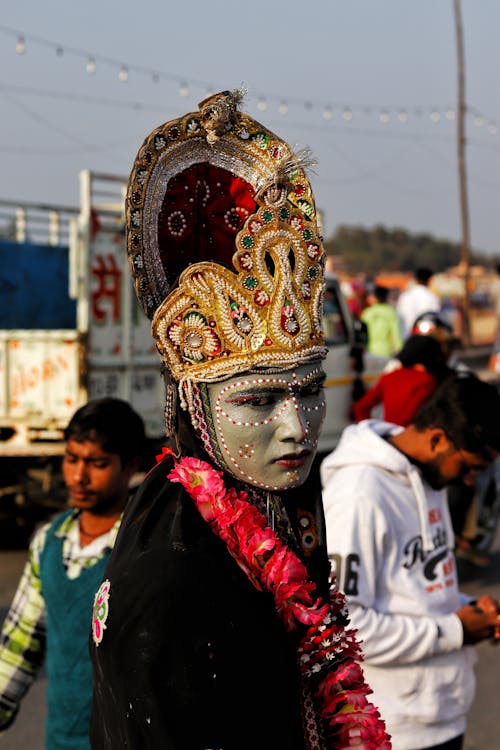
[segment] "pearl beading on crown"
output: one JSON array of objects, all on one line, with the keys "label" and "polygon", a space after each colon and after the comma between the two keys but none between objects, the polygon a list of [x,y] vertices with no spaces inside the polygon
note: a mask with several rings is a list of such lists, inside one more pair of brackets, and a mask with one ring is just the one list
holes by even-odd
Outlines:
[{"label": "pearl beading on crown", "polygon": [[238,250],[232,258],[237,274],[215,263],[200,263],[189,266],[181,275],[178,286],[159,307],[154,316],[152,328],[160,353],[176,380],[181,381],[187,377],[195,381],[214,382],[241,372],[273,366],[285,369],[325,356],[321,323],[323,277],[319,245],[309,237],[310,256],[304,245],[303,236],[291,226],[283,227],[275,213],[266,208],[247,220],[245,227],[237,239]]},{"label": "pearl beading on crown", "polygon": [[[284,370],[326,356],[321,323],[324,257],[311,188],[303,168],[311,163],[309,154],[294,154],[286,143],[253,119],[237,110],[238,96],[225,92],[201,103],[200,111],[160,126],[147,138],[136,159],[129,182],[127,201],[127,237],[130,267],[135,278],[137,294],[152,322],[152,331],[162,358],[178,384],[201,381],[212,382],[249,370],[273,367]],[[246,181],[254,189],[255,211],[247,217],[234,239],[233,270],[214,261],[194,262],[182,271],[177,284],[173,289],[168,280],[168,261],[158,242],[158,217],[171,180],[198,163],[208,163]],[[172,235],[184,231],[183,215],[172,210],[169,227]],[[240,210],[227,203],[229,213]]]}]

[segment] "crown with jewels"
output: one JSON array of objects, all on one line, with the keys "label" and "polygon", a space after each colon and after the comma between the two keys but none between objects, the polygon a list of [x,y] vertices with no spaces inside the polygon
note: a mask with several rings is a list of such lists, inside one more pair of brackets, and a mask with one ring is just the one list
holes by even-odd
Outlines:
[{"label": "crown with jewels", "polygon": [[286,369],[326,356],[321,320],[323,292],[324,253],[318,227],[314,200],[305,168],[313,163],[307,151],[295,154],[287,143],[239,109],[242,91],[226,91],[210,97],[199,104],[199,110],[163,124],[150,134],[139,151],[130,176],[127,194],[127,242],[130,266],[135,280],[136,292],[152,322],[152,330],[161,355],[176,382],[218,381],[245,371],[266,368]]}]

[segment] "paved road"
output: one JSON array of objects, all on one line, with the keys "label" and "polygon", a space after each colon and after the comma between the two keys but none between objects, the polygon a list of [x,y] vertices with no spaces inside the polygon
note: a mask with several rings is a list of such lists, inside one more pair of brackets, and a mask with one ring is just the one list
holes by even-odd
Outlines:
[{"label": "paved road", "polygon": [[[1,750],[44,750],[44,727],[46,712],[45,698],[47,679],[43,670],[24,699],[19,713],[15,723],[0,739]],[[27,551],[0,551],[0,619],[2,623],[13,596],[27,556]]]},{"label": "paved road", "polygon": [[[486,642],[477,647],[478,658],[477,673],[478,682],[476,699],[469,717],[469,725],[464,750],[494,750],[499,744],[497,737],[500,724],[499,700],[500,646],[495,647]],[[1,750],[44,750],[43,731],[45,712],[46,677],[43,671],[28,693],[24,700],[16,722],[0,740]],[[461,589],[476,597],[488,592],[500,599],[500,541],[495,543],[491,568],[479,570],[459,560],[459,572],[462,584]],[[2,622],[13,595],[26,558],[26,551],[0,551],[0,618]]]}]

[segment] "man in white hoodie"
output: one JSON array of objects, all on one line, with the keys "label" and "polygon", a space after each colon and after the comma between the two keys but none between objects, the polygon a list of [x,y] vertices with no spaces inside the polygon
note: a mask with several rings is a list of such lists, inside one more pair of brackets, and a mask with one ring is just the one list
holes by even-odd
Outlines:
[{"label": "man in white hoodie", "polygon": [[500,452],[500,395],[495,387],[470,374],[456,374],[438,389],[406,428],[371,419],[346,428],[336,450],[325,459],[321,467],[329,554],[339,585],[347,596],[351,622],[363,643],[365,676],[374,691],[373,700],[378,705],[393,741],[393,750],[461,750],[467,714],[473,699],[475,687],[474,669],[475,653],[469,645],[487,639],[500,640],[499,603],[486,595],[473,602],[459,592],[453,551],[454,539],[444,488],[455,478],[471,483],[476,472],[489,464]]}]

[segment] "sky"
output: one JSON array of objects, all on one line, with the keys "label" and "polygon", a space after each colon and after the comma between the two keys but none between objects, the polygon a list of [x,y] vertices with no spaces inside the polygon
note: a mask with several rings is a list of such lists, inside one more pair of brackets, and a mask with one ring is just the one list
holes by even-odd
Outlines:
[{"label": "sky", "polygon": [[[453,0],[257,0],[244,4],[237,0],[192,0],[185,2],[142,0],[138,3],[113,0],[3,0],[0,21],[0,199],[77,206],[79,201],[79,172],[85,169],[127,177],[138,149],[148,133],[163,122],[197,109],[197,104],[211,92],[243,86],[248,90],[242,108],[299,149],[309,145],[318,163],[311,175],[317,206],[323,213],[325,239],[340,225],[395,227],[460,242],[461,232],[457,154],[457,56]],[[500,43],[500,3],[496,0],[461,0],[465,52],[467,189],[471,248],[484,252],[500,253]],[[15,49],[24,41],[23,55]],[[94,73],[86,70],[94,61]]]}]

